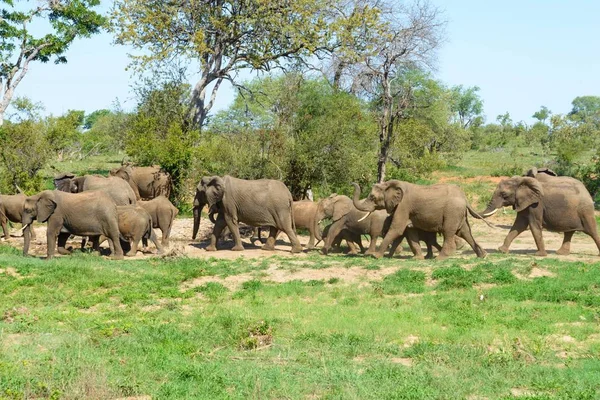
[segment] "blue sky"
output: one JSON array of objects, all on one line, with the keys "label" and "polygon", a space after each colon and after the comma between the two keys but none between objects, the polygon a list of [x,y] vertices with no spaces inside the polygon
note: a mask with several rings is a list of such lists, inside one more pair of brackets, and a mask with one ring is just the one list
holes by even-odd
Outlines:
[{"label": "blue sky", "polygon": [[[480,86],[487,120],[491,122],[500,114],[508,111],[514,121],[532,122],[531,116],[543,104],[555,113],[568,113],[572,99],[581,95],[600,95],[600,0],[506,0],[502,1],[462,0],[432,0],[434,4],[445,10],[445,17],[448,21],[446,42],[440,50],[436,76],[448,85]],[[70,109],[82,109],[88,112],[102,108],[109,108],[117,97],[126,110],[134,105],[131,84],[135,81],[126,69],[128,63],[127,48],[113,45],[111,36],[105,33],[91,38],[73,43],[67,55],[69,61],[67,65],[33,64],[17,90],[17,95],[23,95],[44,104],[47,113],[60,114]],[[225,108],[234,98],[234,90],[224,84],[221,88],[213,111]]]}]

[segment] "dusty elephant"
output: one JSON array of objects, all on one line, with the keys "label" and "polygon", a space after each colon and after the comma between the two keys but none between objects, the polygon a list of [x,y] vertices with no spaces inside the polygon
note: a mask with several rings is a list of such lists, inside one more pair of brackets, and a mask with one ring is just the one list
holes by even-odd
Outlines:
[{"label": "dusty elephant", "polygon": [[563,255],[569,254],[572,236],[577,231],[581,231],[592,237],[600,252],[600,244],[594,212],[594,203],[591,196],[582,183],[573,178],[548,176],[542,178],[522,177],[516,176],[502,181],[498,184],[486,209],[481,214],[485,217],[491,216],[501,207],[512,206],[517,213],[516,218],[499,251],[507,253],[512,242],[517,236],[529,227],[533,235],[537,248],[536,256],[547,256],[543,240],[542,229],[564,233],[563,243],[556,254]]},{"label": "dusty elephant", "polygon": [[[119,231],[120,233],[121,245],[126,256],[135,256],[137,252],[140,240],[144,241],[144,247],[147,247],[148,238],[153,242],[157,249],[158,254],[162,254],[162,247],[157,238],[152,228],[152,218],[148,212],[137,204],[136,206],[117,206]],[[103,236],[91,238],[95,250],[99,250],[99,245],[107,238]]]},{"label": "dusty elephant", "polygon": [[160,195],[153,199],[148,201],[139,200],[137,204],[148,212],[152,219],[152,227],[160,229],[162,233],[162,237],[161,242],[162,246],[167,247],[169,246],[169,239],[173,223],[179,211],[165,196]]},{"label": "dusty elephant", "polygon": [[[109,239],[113,258],[122,259],[124,254],[119,241],[119,233],[117,207],[111,197],[102,191],[92,191],[74,194],[55,190],[45,190],[37,195],[28,197],[25,202],[22,220],[23,225],[31,225],[35,219],[42,223],[47,222],[47,259],[52,258],[55,252],[58,238],[58,250],[61,255],[70,253],[65,247],[67,240],[71,234],[82,236],[89,236],[104,235]],[[23,254],[28,255],[31,236],[26,228]]]},{"label": "dusty elephant", "polygon": [[[4,234],[5,239],[9,240],[9,230],[7,224],[9,221],[15,223],[21,223],[25,201],[27,196],[23,194],[17,194],[13,195],[0,195],[0,221]],[[32,226],[29,227],[31,234],[31,238],[35,240],[36,239],[35,232]],[[28,228],[22,228],[23,230]]]},{"label": "dusty elephant", "polygon": [[293,210],[294,220],[296,228],[303,228],[308,230],[310,235],[308,245],[305,247],[310,250],[314,248],[315,244],[315,240],[321,241],[322,237],[319,226],[319,220],[317,214],[319,203],[308,200],[303,200],[299,201],[294,201],[294,208]]},{"label": "dusty elephant", "polygon": [[[332,218],[333,222],[327,229],[333,236],[328,235],[323,248],[323,253],[326,254],[333,245],[339,235],[346,233],[345,238],[359,245],[362,251],[364,252],[360,238],[361,234],[368,234],[371,238],[369,247],[364,254],[375,254],[377,237],[385,237],[389,229],[392,219],[385,210],[379,210],[372,213],[360,212],[355,206],[350,198],[342,195],[332,194],[328,198],[322,199],[319,203],[317,214],[317,219]],[[427,258],[433,258],[432,246],[441,249],[437,242],[435,232],[426,232],[412,228],[407,228],[406,234],[413,238],[413,242],[419,247],[419,241],[424,241],[427,246]],[[403,234],[392,243],[388,257],[392,257],[405,236]],[[351,246],[351,253],[356,252]]]},{"label": "dusty elephant", "polygon": [[137,200],[150,200],[162,195],[169,199],[172,187],[172,183],[170,174],[157,166],[143,167],[134,167],[130,165],[124,165],[110,171],[110,176],[118,177],[124,180],[129,184],[133,191]]},{"label": "dusty elephant", "polygon": [[106,177],[91,175],[86,175],[79,177],[69,173],[64,173],[54,177],[54,184],[56,189],[65,192],[78,193],[95,190],[102,191],[108,194],[117,205],[129,205],[136,204],[136,199],[135,194],[127,182],[117,177]]},{"label": "dusty elephant", "polygon": [[[456,185],[441,184],[426,186],[395,180],[391,180],[373,186],[371,191],[366,199],[360,201],[360,187],[354,182],[354,190],[353,203],[358,210],[371,213],[377,210],[385,210],[392,218],[389,228],[378,251],[372,254],[377,258],[381,257],[390,244],[403,235],[410,222],[414,228],[429,232],[441,232],[444,238],[444,242],[438,258],[442,259],[446,258],[454,252],[456,247],[454,236],[457,235],[467,241],[478,257],[486,257],[486,252],[474,241],[467,216],[467,212],[477,218],[483,218],[470,207],[463,191]],[[416,258],[423,258],[415,235],[407,231],[407,240]]]},{"label": "dusty elephant", "polygon": [[216,204],[220,211],[211,236],[211,241],[206,250],[215,252],[218,238],[226,225],[234,237],[235,245],[232,250],[243,251],[238,223],[242,222],[252,226],[270,226],[269,238],[262,249],[269,250],[274,250],[275,239],[279,231],[285,232],[292,244],[292,252],[301,252],[302,248],[296,235],[293,220],[293,203],[291,195],[287,187],[281,181],[263,179],[259,180],[242,180],[227,175],[223,177],[203,177],[197,187],[193,206],[194,222],[192,238],[196,238],[200,223],[200,212],[208,203],[209,209]]}]

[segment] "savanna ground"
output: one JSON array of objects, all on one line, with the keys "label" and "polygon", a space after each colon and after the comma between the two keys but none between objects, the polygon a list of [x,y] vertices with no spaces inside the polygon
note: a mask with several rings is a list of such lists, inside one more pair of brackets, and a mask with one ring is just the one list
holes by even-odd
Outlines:
[{"label": "savanna ground", "polygon": [[[486,259],[477,259],[467,246],[447,261],[411,260],[406,250],[392,259],[377,260],[336,254],[325,257],[313,252],[290,256],[285,236],[271,254],[250,245],[242,254],[225,250],[213,254],[203,251],[204,243],[192,243],[190,218],[177,219],[171,251],[164,256],[140,255],[133,260],[113,261],[81,251],[49,261],[36,257],[20,257],[20,239],[14,238],[0,247],[0,398],[106,399],[265,398],[327,398],[494,399],[499,398],[558,399],[600,399],[600,259],[590,237],[576,233],[569,258],[555,255],[561,236],[544,232],[549,258],[535,258],[532,235],[527,231],[515,241],[508,256],[493,252],[501,243],[515,214],[510,211],[490,219],[501,228],[492,230],[480,221],[472,222],[475,237],[490,254]],[[478,209],[484,204],[495,185],[498,163],[479,153],[470,153],[459,166],[434,175],[432,181],[454,181],[462,186]],[[86,167],[101,172],[111,165],[99,159]],[[525,154],[518,158],[525,168],[535,161]],[[493,157],[506,157],[506,170],[513,168],[512,157],[500,154]],[[38,237],[44,241],[43,225],[37,225]],[[36,246],[34,253],[42,256],[46,246]],[[211,227],[203,218],[202,234]]]}]

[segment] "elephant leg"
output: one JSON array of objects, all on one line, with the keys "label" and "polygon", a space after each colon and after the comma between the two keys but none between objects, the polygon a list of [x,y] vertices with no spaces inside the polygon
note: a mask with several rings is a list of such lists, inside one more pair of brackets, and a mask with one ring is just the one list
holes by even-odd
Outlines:
[{"label": "elephant leg", "polygon": [[306,247],[308,251],[309,250],[314,249],[315,245],[316,236],[314,231],[311,227],[311,229],[309,229],[309,241]]},{"label": "elephant leg", "polygon": [[557,251],[556,253],[559,255],[566,255],[570,254],[571,239],[572,239],[574,232],[575,231],[570,231],[572,232],[564,232],[564,236],[562,245],[561,246]]},{"label": "elephant leg", "polygon": [[235,251],[243,251],[244,249],[241,240],[237,218],[230,217],[230,218],[225,217],[225,222],[233,237],[234,243],[234,247],[230,250]]},{"label": "elephant leg", "polygon": [[454,236],[457,233],[451,230],[447,230],[442,233],[444,240],[442,245],[442,249],[439,253],[437,259],[442,260],[447,258],[455,252],[455,247]]},{"label": "elephant leg", "polygon": [[411,229],[406,229],[404,233],[404,237],[406,237],[408,245],[411,250],[413,254],[413,258],[418,259],[423,259],[424,257],[422,253],[419,237],[418,231]]},{"label": "elephant leg", "polygon": [[347,231],[344,231],[339,235],[345,239],[348,247],[348,254],[353,255],[358,255],[361,250],[361,248],[357,245],[360,241],[361,240],[360,235],[357,235]]},{"label": "elephant leg", "polygon": [[66,245],[67,241],[71,234],[60,232],[57,239],[58,241],[58,246],[57,250],[59,254],[63,255],[67,255],[72,254],[70,253],[72,252],[67,249],[66,250]]},{"label": "elephant leg", "polygon": [[9,240],[10,237],[9,232],[7,225],[7,219],[3,218],[0,222],[1,225],[3,230],[5,240]]},{"label": "elephant leg", "polygon": [[597,226],[595,218],[592,213],[589,217],[583,218],[583,222],[582,220],[584,230],[582,231],[592,237],[600,253],[600,237],[598,233]]},{"label": "elephant leg", "polygon": [[47,259],[50,260],[54,255],[56,250],[56,246],[58,235],[59,235],[61,226],[57,227],[53,227],[50,223],[48,223],[47,236]]},{"label": "elephant leg", "polygon": [[397,250],[401,243],[404,238],[404,235],[402,235],[393,241],[387,256],[389,258],[393,258]]},{"label": "elephant leg", "polygon": [[132,256],[135,256],[137,253],[139,243],[139,239],[137,240],[133,237],[132,237],[128,239],[129,247],[130,247],[129,251],[124,255],[130,257]]},{"label": "elephant leg", "polygon": [[[369,255],[374,254],[377,250],[377,241],[378,235],[377,235],[374,233],[370,235],[370,241],[368,249],[366,250],[365,255]],[[384,251],[387,250],[386,248]]]},{"label": "elephant leg", "polygon": [[[159,242],[157,237],[153,229],[151,229],[150,239],[154,244],[157,249],[157,253],[159,254],[163,254],[163,247]],[[145,241],[145,245],[147,248],[147,238],[142,239]]]},{"label": "elephant leg", "polygon": [[85,237],[82,237],[81,241],[81,245],[80,249],[82,252],[85,251],[86,243],[87,245],[88,238],[84,236]]},{"label": "elephant leg", "polygon": [[211,240],[209,246],[206,247],[206,251],[216,251],[217,249],[217,242],[226,226],[226,221],[222,218],[218,218],[214,226],[213,231],[211,235]]},{"label": "elephant leg", "polygon": [[275,246],[276,238],[279,232],[278,228],[273,227],[269,227],[269,235],[266,242],[263,246],[262,249],[267,251],[271,251],[275,250]]},{"label": "elephant leg", "polygon": [[384,238],[382,243],[379,248],[379,250],[371,254],[374,258],[381,258],[384,254],[384,253],[393,242],[401,236],[404,231],[406,224],[404,226],[401,231],[398,230],[391,227]]},{"label": "elephant leg", "polygon": [[498,250],[503,253],[508,253],[510,245],[515,238],[520,234],[528,228],[529,222],[526,216],[519,213],[509,232],[506,237],[502,246]]},{"label": "elephant leg", "polygon": [[534,254],[537,256],[547,256],[547,253],[545,249],[545,245],[543,240],[542,227],[543,214],[540,206],[537,209],[529,211],[529,225],[530,229],[535,241],[538,251]]},{"label": "elephant leg", "polygon": [[329,227],[329,231],[326,240],[322,249],[322,254],[327,255],[334,241],[344,228],[342,220],[338,220]]},{"label": "elephant leg", "polygon": [[[466,221],[461,228],[457,234],[457,235],[465,240],[471,247],[479,258],[484,258],[487,256],[487,252],[474,240],[468,221]],[[453,240],[453,244],[456,249],[456,235]]]}]

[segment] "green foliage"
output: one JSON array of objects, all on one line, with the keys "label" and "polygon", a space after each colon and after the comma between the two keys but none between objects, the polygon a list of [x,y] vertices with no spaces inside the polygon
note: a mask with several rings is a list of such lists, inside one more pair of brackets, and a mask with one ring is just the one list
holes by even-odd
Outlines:
[{"label": "green foliage", "polygon": [[105,109],[101,109],[95,111],[90,114],[86,115],[84,121],[83,128],[87,130],[91,129],[98,121],[101,118],[111,114],[111,110]]},{"label": "green foliage", "polygon": [[[0,79],[4,84],[2,101],[0,101],[0,126],[2,122],[4,113],[12,98],[15,88],[27,72],[30,63],[35,61],[46,62],[53,60],[57,64],[66,62],[65,52],[76,38],[89,37],[98,32],[106,23],[105,18],[91,9],[101,4],[99,0],[72,0],[54,1],[46,0],[25,6],[22,2],[14,2],[10,0],[2,0],[3,6],[0,22]],[[41,30],[29,28],[34,23],[45,28]]]},{"label": "green foliage", "polygon": [[198,131],[190,130],[186,115],[186,108],[189,101],[189,86],[173,82],[162,83],[159,87],[149,84],[140,88],[138,106],[127,125],[125,144],[126,152],[140,165],[149,165],[158,164],[171,174],[173,185],[172,199],[177,206],[183,201],[186,194],[184,188],[185,179],[192,163],[193,150],[198,138]]},{"label": "green foliage", "polygon": [[44,166],[51,156],[45,134],[47,129],[41,120],[26,120],[18,123],[7,122],[0,127],[0,193],[14,193],[17,185],[27,193],[34,193],[39,191],[43,186],[42,177],[38,173]]},{"label": "green foliage", "polygon": [[550,146],[556,154],[557,172],[564,175],[571,175],[574,171],[574,161],[581,153],[594,146],[597,142],[597,133],[592,124],[584,120],[578,120],[574,121],[569,118],[559,115],[554,115],[551,119],[551,127]]},{"label": "green foliage", "polygon": [[479,95],[480,88],[476,86],[468,88],[465,88],[461,85],[451,88],[452,100],[451,112],[455,113],[457,122],[459,123],[461,128],[466,129],[473,127],[473,129],[483,124],[483,101]]},{"label": "green foliage", "polygon": [[125,148],[125,143],[126,133],[129,127],[131,116],[127,113],[121,110],[119,105],[117,104],[114,110],[97,110],[85,117],[84,127],[89,126],[89,129],[82,134],[82,151],[86,156],[119,152]]},{"label": "green foliage", "polygon": [[50,150],[57,153],[60,161],[66,152],[72,155],[81,151],[81,146],[80,142],[81,136],[81,130],[84,120],[85,111],[68,110],[66,114],[58,117],[49,117],[46,122],[47,124],[47,131],[46,135]]}]

